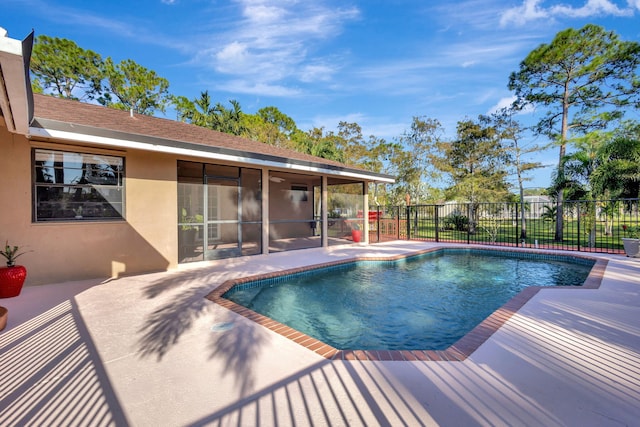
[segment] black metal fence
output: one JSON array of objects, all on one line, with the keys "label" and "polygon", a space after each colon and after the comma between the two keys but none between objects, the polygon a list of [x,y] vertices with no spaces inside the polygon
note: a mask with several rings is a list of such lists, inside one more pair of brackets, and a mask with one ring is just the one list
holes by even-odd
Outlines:
[{"label": "black metal fence", "polygon": [[[441,205],[416,205],[374,209],[369,212],[370,241],[375,242],[398,239],[525,247],[608,253],[623,253],[622,238],[629,236],[634,228],[640,226],[639,199],[621,199],[617,200],[579,201],[566,201],[560,206],[550,201],[543,201],[519,203],[449,203]],[[559,208],[562,213],[562,235],[556,236],[556,214]]]}]

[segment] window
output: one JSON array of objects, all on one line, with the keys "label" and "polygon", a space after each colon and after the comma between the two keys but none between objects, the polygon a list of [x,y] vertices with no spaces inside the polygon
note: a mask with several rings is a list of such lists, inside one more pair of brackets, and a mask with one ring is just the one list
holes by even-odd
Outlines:
[{"label": "window", "polygon": [[57,151],[44,149],[35,149],[33,158],[34,196],[34,218],[36,222],[53,221],[72,221],[115,220],[124,218],[124,158],[106,155]]},{"label": "window", "polygon": [[291,190],[290,195],[292,201],[308,201],[308,186],[299,184],[295,184],[291,186]]}]

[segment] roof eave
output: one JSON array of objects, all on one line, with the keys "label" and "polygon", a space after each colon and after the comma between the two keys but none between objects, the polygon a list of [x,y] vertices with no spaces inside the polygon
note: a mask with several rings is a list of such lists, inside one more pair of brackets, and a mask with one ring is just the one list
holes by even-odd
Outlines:
[{"label": "roof eave", "polygon": [[303,172],[385,183],[392,183],[396,181],[392,176],[318,162],[307,161],[249,152],[194,143],[179,141],[144,135],[140,135],[81,125],[66,123],[48,119],[36,118],[33,124],[29,129],[29,136],[66,141],[88,143],[111,147],[135,149],[180,155],[221,160],[252,165],[258,167],[266,167],[288,169],[292,171]]},{"label": "roof eave", "polygon": [[0,107],[7,129],[11,132],[25,135],[28,133],[31,113],[30,102],[31,96],[27,65],[30,58],[30,54],[33,37],[33,32],[23,41],[8,38],[5,30],[0,28]]}]

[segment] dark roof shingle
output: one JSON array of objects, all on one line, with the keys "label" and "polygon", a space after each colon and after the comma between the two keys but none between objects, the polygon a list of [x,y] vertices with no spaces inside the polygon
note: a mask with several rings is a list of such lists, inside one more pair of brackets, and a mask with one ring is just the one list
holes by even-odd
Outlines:
[{"label": "dark roof shingle", "polygon": [[129,134],[144,136],[226,149],[236,150],[249,153],[278,157],[284,160],[290,159],[319,164],[330,165],[338,168],[364,172],[375,176],[380,175],[360,168],[348,166],[342,163],[271,145],[177,121],[161,118],[138,114],[131,116],[129,112],[86,103],[39,94],[34,94],[34,115],[36,119],[40,118]]}]

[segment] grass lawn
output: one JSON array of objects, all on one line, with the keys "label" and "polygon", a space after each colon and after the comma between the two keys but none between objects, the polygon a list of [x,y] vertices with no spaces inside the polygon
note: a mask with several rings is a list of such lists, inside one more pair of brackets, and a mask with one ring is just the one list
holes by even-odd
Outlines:
[{"label": "grass lawn", "polygon": [[[577,220],[565,219],[563,241],[559,242],[554,239],[555,230],[553,222],[546,221],[541,219],[528,219],[527,224],[527,237],[523,243],[528,247],[533,247],[537,241],[539,247],[551,247],[578,250],[599,249],[612,252],[623,251],[622,238],[626,236],[623,224],[633,223],[630,221],[616,220],[613,226],[609,222],[609,233],[605,233],[606,226],[605,221],[597,221],[595,227],[595,240],[590,246],[589,241],[589,232],[585,228],[585,222],[579,224]],[[443,242],[458,242],[497,243],[507,245],[522,245],[520,237],[521,225],[511,220],[480,219],[475,233],[471,234],[464,230],[436,230],[435,219],[420,219],[416,221],[412,221],[411,234],[411,239],[426,240],[437,240]],[[407,233],[406,220],[401,220],[399,226],[401,239],[405,239]],[[371,229],[375,231],[376,223],[371,223]]]}]

